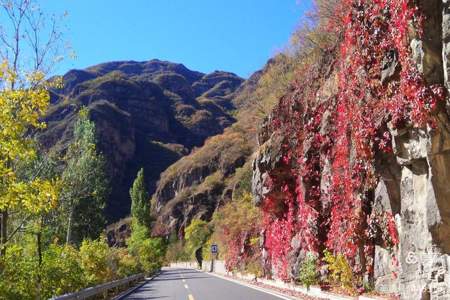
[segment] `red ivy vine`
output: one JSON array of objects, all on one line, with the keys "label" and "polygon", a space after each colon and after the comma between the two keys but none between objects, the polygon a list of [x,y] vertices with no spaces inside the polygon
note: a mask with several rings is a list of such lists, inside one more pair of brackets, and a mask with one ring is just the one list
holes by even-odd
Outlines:
[{"label": "red ivy vine", "polygon": [[[356,274],[372,273],[373,239],[368,228],[375,221],[369,218],[372,202],[371,193],[379,182],[374,168],[377,152],[392,152],[392,139],[386,125],[389,121],[396,128],[409,126],[420,127],[433,126],[432,113],[445,96],[445,88],[439,85],[428,85],[413,60],[410,46],[411,38],[421,38],[424,18],[413,0],[342,0],[337,10],[345,13],[340,26],[328,26],[334,29],[339,27],[342,38],[339,48],[330,47],[320,61],[305,67],[293,84],[293,92],[282,98],[273,113],[271,128],[285,139],[282,148],[283,157],[276,170],[271,171],[267,186],[270,191],[263,204],[265,235],[265,247],[269,253],[270,263],[275,266],[279,276],[285,279],[289,279],[290,255],[293,238],[298,239],[302,250],[321,253],[325,248],[345,255]],[[392,215],[385,215],[382,228],[386,230],[385,237],[393,248],[398,244],[398,236]],[[332,80],[336,76],[336,93],[321,97],[323,82]]]}]

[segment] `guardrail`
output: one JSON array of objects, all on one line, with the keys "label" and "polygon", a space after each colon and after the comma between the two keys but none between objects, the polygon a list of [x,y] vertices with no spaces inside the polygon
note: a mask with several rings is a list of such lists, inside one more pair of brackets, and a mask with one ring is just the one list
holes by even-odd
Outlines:
[{"label": "guardrail", "polygon": [[110,290],[122,286],[126,285],[134,281],[141,280],[145,278],[145,273],[135,275],[131,276],[118,280],[102,284],[84,289],[77,292],[67,294],[51,298],[51,300],[58,300],[81,299],[85,299],[91,297],[96,296],[100,294],[105,293]]}]

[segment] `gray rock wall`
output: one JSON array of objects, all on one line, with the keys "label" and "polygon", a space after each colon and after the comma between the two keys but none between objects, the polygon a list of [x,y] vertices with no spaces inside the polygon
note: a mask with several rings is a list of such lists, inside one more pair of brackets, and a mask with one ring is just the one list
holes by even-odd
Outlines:
[{"label": "gray rock wall", "polygon": [[[382,175],[382,180],[377,188],[375,206],[381,206],[395,215],[400,236],[400,244],[398,252],[399,262],[398,267],[393,263],[390,255],[382,246],[376,246],[375,255],[375,283],[378,290],[388,292],[400,292],[402,299],[450,299],[450,148],[450,125],[449,116],[444,107],[435,114],[436,128],[419,129],[391,130],[395,160],[390,167],[396,169],[395,176]],[[419,7],[426,17],[423,37],[412,39],[411,46],[413,57],[419,70],[423,72],[428,84],[444,84],[449,90],[450,86],[449,70],[450,48],[450,2],[437,0],[418,1]],[[397,202],[398,188],[400,193],[399,209],[394,208],[389,204]],[[395,280],[391,274],[396,271],[399,275]],[[447,98],[446,104],[447,110],[450,102]]]}]

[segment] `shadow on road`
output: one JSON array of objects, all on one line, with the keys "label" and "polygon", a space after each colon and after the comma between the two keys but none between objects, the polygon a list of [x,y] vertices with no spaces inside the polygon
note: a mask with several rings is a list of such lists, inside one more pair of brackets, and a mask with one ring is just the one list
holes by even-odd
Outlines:
[{"label": "shadow on road", "polygon": [[162,273],[170,275],[171,274],[200,274],[200,272],[198,271],[191,270],[187,269],[177,270],[163,269],[161,272],[162,275]]},{"label": "shadow on road", "polygon": [[129,300],[146,299],[158,299],[169,298],[169,296],[157,296],[155,297],[146,295],[142,296],[136,295],[137,296],[130,295],[132,296],[129,296],[125,299]]},{"label": "shadow on road", "polygon": [[179,277],[163,278],[165,277],[160,278],[156,278],[152,280],[153,282],[164,281],[170,281],[186,279],[186,280],[199,279],[206,279],[211,277],[200,276],[192,277],[184,276],[186,277]]},{"label": "shadow on road", "polygon": [[211,278],[207,276],[205,276],[199,272],[187,269],[171,270],[164,269],[160,272],[159,276],[152,280],[153,281],[155,282],[160,281],[183,280],[181,279],[189,280],[196,279],[200,279]]}]

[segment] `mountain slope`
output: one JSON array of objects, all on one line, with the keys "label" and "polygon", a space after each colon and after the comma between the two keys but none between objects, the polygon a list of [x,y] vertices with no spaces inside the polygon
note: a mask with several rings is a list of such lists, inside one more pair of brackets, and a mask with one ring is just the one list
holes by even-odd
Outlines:
[{"label": "mountain slope", "polygon": [[201,146],[207,137],[220,133],[235,121],[232,111],[236,108],[230,99],[244,80],[232,73],[218,71],[208,74],[192,71],[182,65],[158,60],[153,60],[146,62],[127,61],[104,63],[82,70],[72,70],[63,76],[64,85],[61,89],[51,91],[51,107],[47,116],[48,128],[38,134],[39,141],[48,149],[64,152],[72,137],[72,130],[77,111],[83,106],[89,107],[91,119],[96,123],[99,148],[107,159],[108,173],[111,179],[111,195],[105,211],[110,222],[128,215],[130,203],[128,190],[139,168],[144,167],[146,172],[149,191],[153,192],[160,173],[181,157],[187,154],[195,147]]},{"label": "mountain slope", "polygon": [[245,81],[233,95],[232,104],[236,109],[235,114],[237,121],[221,134],[208,138],[203,146],[177,161],[162,173],[152,200],[156,222],[153,228],[153,235],[166,235],[175,232],[182,236],[184,228],[189,225],[192,219],[197,218],[209,221],[218,207],[224,203],[233,199],[233,195],[236,190],[243,186],[250,192],[251,168],[251,160],[253,152],[257,149],[257,129],[279,96],[287,90],[290,77],[297,66],[294,58],[281,54],[268,61],[263,69],[254,73],[249,79]]}]

